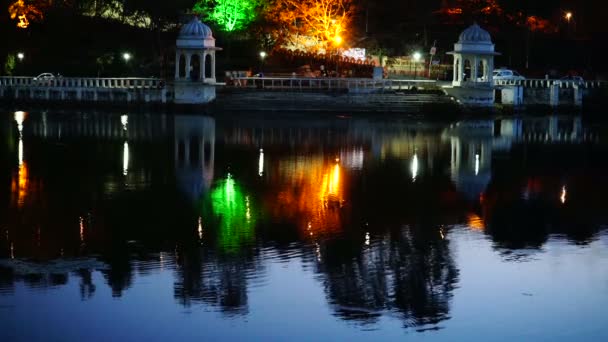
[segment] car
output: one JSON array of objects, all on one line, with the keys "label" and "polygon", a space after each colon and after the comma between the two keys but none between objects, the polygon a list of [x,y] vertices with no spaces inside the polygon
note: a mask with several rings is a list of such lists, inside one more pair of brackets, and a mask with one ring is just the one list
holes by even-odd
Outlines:
[{"label": "car", "polygon": [[35,81],[44,80],[48,80],[55,79],[55,76],[51,73],[43,73],[35,77],[34,78]]},{"label": "car", "polygon": [[493,71],[493,80],[525,80],[525,77],[513,70],[501,68],[502,69],[497,69]]},{"label": "car", "polygon": [[39,85],[49,85],[53,83],[53,82],[56,78],[56,76],[51,73],[43,73],[33,78],[34,83],[38,84]]}]

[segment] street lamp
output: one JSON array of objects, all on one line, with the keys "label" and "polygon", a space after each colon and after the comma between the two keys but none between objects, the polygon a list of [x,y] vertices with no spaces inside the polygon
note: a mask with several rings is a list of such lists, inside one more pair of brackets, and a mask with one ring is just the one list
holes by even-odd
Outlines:
[{"label": "street lamp", "polygon": [[24,57],[24,53],[20,52],[16,54],[18,55],[17,56],[20,62],[21,61],[22,61]]},{"label": "street lamp", "polygon": [[263,77],[263,71],[265,56],[266,58],[267,54],[265,51],[261,51],[259,54],[261,59],[260,76]]},{"label": "street lamp", "polygon": [[417,65],[421,58],[421,53],[419,52],[414,52],[413,56],[415,73],[414,77],[416,80],[417,76]]},{"label": "street lamp", "polygon": [[132,57],[130,53],[125,52],[122,56],[125,61],[128,62],[131,58]]},{"label": "street lamp", "polygon": [[569,12],[569,11],[565,13],[565,17],[568,22],[569,24],[572,17],[572,12]]}]

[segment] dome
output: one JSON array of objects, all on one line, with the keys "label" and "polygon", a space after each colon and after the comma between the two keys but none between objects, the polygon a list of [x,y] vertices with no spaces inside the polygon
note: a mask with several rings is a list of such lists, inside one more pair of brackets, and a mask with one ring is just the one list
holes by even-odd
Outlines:
[{"label": "dome", "polygon": [[178,39],[202,39],[213,38],[211,29],[206,25],[200,21],[198,17],[194,16],[190,22],[182,26],[179,34]]},{"label": "dome", "polygon": [[467,28],[460,34],[458,43],[464,43],[485,44],[492,44],[490,34],[485,30],[475,23]]}]

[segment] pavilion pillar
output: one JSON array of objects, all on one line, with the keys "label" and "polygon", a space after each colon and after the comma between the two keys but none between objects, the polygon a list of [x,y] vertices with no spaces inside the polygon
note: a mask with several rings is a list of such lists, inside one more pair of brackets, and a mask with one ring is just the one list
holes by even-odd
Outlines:
[{"label": "pavilion pillar", "polygon": [[203,82],[205,81],[205,71],[206,63],[207,53],[203,53],[202,55],[203,56],[199,58],[200,62],[200,67],[199,69],[200,75],[199,79]]},{"label": "pavilion pillar", "polygon": [[187,53],[186,56],[186,61],[185,74],[186,72],[185,78],[189,80],[190,80],[191,76],[190,78],[191,59],[191,53]]},{"label": "pavilion pillar", "polygon": [[477,82],[478,72],[478,66],[479,60],[477,56],[474,56],[473,58],[473,62],[471,68],[471,81],[473,82]]}]

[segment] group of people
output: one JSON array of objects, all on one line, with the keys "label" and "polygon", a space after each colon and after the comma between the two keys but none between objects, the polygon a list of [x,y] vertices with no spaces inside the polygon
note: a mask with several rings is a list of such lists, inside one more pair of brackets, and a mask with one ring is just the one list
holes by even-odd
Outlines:
[{"label": "group of people", "polygon": [[249,69],[248,70],[232,71],[226,71],[225,74],[225,80],[227,84],[227,85],[231,85],[239,87],[242,86],[246,86],[248,81],[242,78],[248,77],[252,77],[252,71],[253,70]]}]

